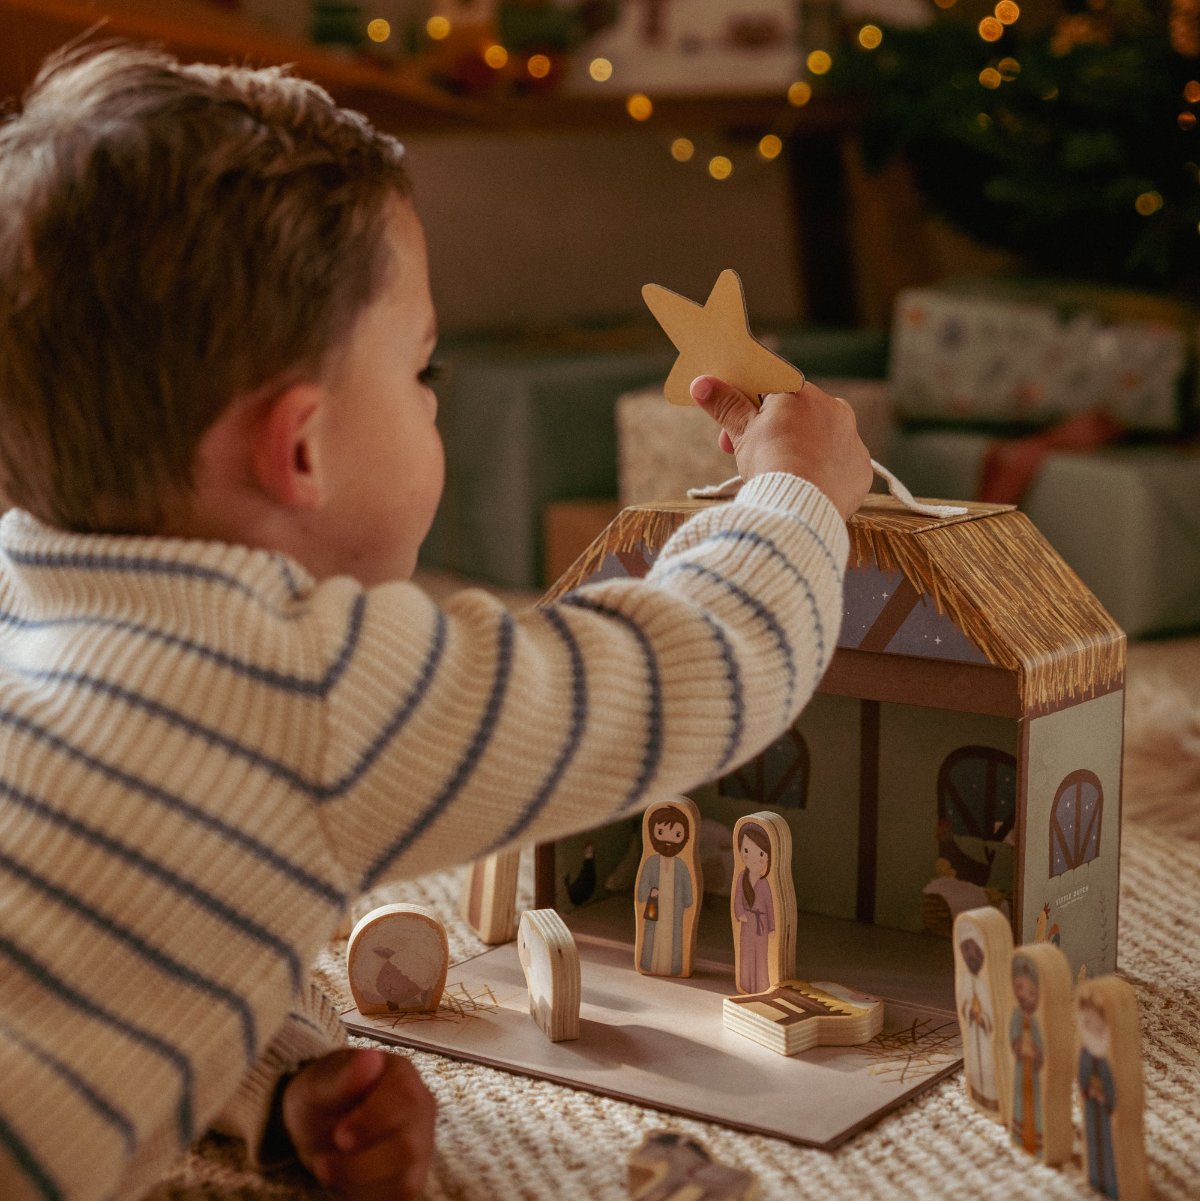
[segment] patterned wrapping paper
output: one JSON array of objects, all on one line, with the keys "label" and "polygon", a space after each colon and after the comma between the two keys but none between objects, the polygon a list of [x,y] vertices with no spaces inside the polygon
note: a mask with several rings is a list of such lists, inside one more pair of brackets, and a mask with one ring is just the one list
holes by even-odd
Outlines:
[{"label": "patterned wrapping paper", "polygon": [[1074,306],[1066,314],[1053,304],[927,288],[903,290],[894,309],[889,375],[897,411],[902,418],[988,425],[1018,422],[1042,426],[1086,410],[1103,409],[1130,429],[1163,432],[1177,431],[1185,423],[1196,398],[1188,394],[1190,372],[1196,357],[1196,330],[1165,319],[1111,320],[1097,312]]}]

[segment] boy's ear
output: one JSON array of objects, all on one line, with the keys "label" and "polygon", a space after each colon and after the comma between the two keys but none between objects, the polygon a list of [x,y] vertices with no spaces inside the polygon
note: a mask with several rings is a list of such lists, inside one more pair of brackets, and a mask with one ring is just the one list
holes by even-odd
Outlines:
[{"label": "boy's ear", "polygon": [[252,467],[257,484],[276,503],[285,508],[310,510],[319,508],[324,498],[318,435],[324,394],[319,384],[299,383],[291,386],[267,402],[256,424],[252,438]]}]

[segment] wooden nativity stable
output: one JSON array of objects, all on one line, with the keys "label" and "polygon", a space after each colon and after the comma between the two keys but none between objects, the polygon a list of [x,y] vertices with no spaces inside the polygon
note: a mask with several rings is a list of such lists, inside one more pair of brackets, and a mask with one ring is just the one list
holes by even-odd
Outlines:
[{"label": "wooden nativity stable", "polygon": [[[851,522],[844,620],[836,652],[816,694],[793,728],[755,760],[694,794],[710,832],[763,808],[785,814],[792,831],[795,887],[799,911],[948,939],[955,914],[989,903],[1009,915],[1016,943],[1056,941],[1077,971],[1084,963],[1093,976],[1114,970],[1116,964],[1125,648],[1124,633],[1024,514],[1008,506],[969,504],[964,515],[939,519],[910,512],[889,497],[872,495]],[[538,848],[537,905],[570,914],[614,896],[638,824],[635,819]],[[664,502],[624,510],[547,594],[548,600],[590,580],[645,574],[671,533],[704,502]],[[796,970],[805,972],[803,938]],[[634,941],[631,907],[626,937]]]}]

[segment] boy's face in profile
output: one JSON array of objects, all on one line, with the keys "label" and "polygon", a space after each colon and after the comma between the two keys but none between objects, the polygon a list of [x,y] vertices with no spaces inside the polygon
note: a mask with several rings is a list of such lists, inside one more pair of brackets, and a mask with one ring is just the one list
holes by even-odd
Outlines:
[{"label": "boy's face in profile", "polygon": [[326,504],[314,515],[312,533],[335,560],[339,571],[368,584],[410,577],[441,497],[444,475],[443,449],[436,425],[437,401],[426,375],[437,339],[436,317],[430,293],[424,233],[410,202],[396,199],[385,233],[392,254],[389,275],[375,299],[360,313],[343,356],[333,369],[327,386],[331,401],[320,414]]}]

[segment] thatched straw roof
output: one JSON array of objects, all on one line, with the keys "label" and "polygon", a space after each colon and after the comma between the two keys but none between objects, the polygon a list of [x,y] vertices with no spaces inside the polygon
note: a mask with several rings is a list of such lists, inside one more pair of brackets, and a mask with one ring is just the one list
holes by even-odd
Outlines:
[{"label": "thatched straw roof", "polygon": [[[883,569],[897,568],[996,665],[1017,673],[1019,693],[1024,710],[1054,709],[1120,685],[1125,669],[1125,636],[1112,618],[1025,515],[1008,506],[970,504],[965,516],[938,519],[911,513],[890,497],[871,495],[850,522],[851,566],[873,562]],[[644,550],[657,552],[688,515],[714,502],[676,500],[625,509],[544,598],[550,600],[587,580],[610,554],[624,556]]]}]

